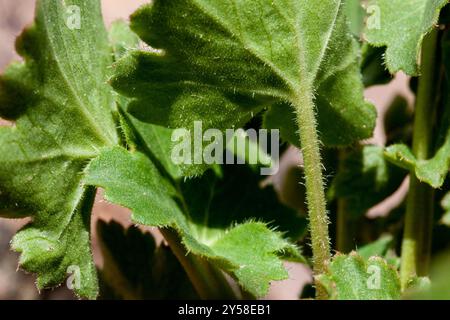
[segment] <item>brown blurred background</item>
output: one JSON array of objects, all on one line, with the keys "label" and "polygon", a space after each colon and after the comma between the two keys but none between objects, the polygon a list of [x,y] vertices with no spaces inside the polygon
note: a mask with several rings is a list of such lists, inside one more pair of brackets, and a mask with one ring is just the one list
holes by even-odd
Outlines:
[{"label": "brown blurred background", "polygon": [[[47,290],[39,294],[34,283],[35,277],[17,269],[18,261],[18,254],[11,252],[9,248],[9,242],[16,231],[28,221],[26,220],[8,220],[0,218],[0,299],[74,299],[72,293],[63,286],[53,290]],[[20,59],[14,51],[14,41],[24,27],[32,22],[35,0],[0,0],[0,72],[12,61]],[[299,292],[303,285],[311,280],[310,271],[303,266],[296,264],[287,264],[291,279],[274,284],[267,298],[278,299],[298,299]],[[376,105],[381,115],[394,96],[400,94],[406,97],[411,104],[413,98],[407,86],[407,78],[400,73],[390,85],[373,87],[366,91],[366,97]],[[148,0],[102,0],[104,17],[107,25],[118,18],[127,19],[132,12]],[[105,203],[99,194],[94,210],[93,226],[98,218],[106,220],[114,219],[125,225],[131,225],[129,213],[127,210]],[[279,176],[274,177],[274,185],[282,186],[283,173],[288,172],[290,167],[299,165],[299,156],[297,150],[293,149],[282,159],[282,165]],[[380,215],[398,202],[399,196],[405,189],[406,183],[398,194],[382,204],[372,209],[370,215]],[[370,142],[382,145],[384,141],[382,123],[379,123],[373,139]],[[94,234],[93,243],[94,258],[97,264],[102,265]]]}]

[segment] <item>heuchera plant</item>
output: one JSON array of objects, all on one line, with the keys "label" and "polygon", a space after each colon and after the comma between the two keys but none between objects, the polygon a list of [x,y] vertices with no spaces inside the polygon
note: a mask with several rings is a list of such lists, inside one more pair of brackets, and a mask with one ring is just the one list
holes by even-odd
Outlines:
[{"label": "heuchera plant", "polygon": [[[0,78],[0,116],[12,124],[0,128],[0,217],[13,219],[31,217],[30,222],[13,237],[12,248],[20,253],[20,267],[37,275],[37,288],[60,286],[71,272],[71,287],[80,298],[150,299],[154,298],[251,299],[266,296],[271,282],[289,278],[282,261],[302,262],[313,268],[315,298],[320,299],[397,299],[410,296],[441,297],[428,268],[433,254],[450,243],[450,232],[442,225],[450,225],[450,195],[445,196],[450,162],[450,75],[447,0],[155,0],[134,12],[129,23],[116,22],[106,31],[98,0],[36,0],[35,22],[17,40],[16,47],[24,62],[11,64]],[[173,163],[173,132],[181,127],[191,133],[199,121],[205,130],[239,128],[278,129],[284,144],[300,148],[302,156],[301,178],[293,171],[286,179],[298,184],[296,198],[308,204],[305,216],[280,201],[275,189],[250,165],[208,165],[200,163]],[[399,70],[411,76],[411,90],[417,95],[413,112],[402,97],[396,98],[383,116],[387,147],[371,145],[364,141],[373,135],[377,114],[374,106],[363,99],[364,87],[388,83]],[[97,188],[103,188],[105,200],[131,209],[133,223],[159,228],[166,242],[161,244],[135,226],[127,229],[116,223],[98,222],[96,233],[105,265],[97,270],[91,253],[91,215]],[[396,192],[409,173],[409,192],[399,207],[380,218],[366,218],[368,210]],[[247,148],[247,153],[260,152],[259,146]],[[77,14],[78,21],[67,22]]]}]

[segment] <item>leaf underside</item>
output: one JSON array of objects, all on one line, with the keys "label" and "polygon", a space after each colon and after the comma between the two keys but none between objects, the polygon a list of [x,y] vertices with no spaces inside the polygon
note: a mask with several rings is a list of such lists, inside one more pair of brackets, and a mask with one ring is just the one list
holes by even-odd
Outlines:
[{"label": "leaf underside", "polygon": [[[224,178],[217,177],[211,170],[201,179],[189,180],[185,182],[173,182],[163,177],[155,165],[143,154],[139,152],[131,153],[121,148],[115,148],[105,151],[90,164],[85,182],[105,189],[105,199],[132,209],[132,221],[146,225],[173,228],[179,232],[183,243],[189,252],[206,258],[236,278],[240,285],[256,296],[266,295],[270,281],[285,279],[287,274],[280,260],[281,256],[303,261],[297,249],[282,238],[281,233],[271,230],[266,223],[274,221],[282,225],[285,218],[284,231],[289,228],[296,231],[290,235],[296,236],[296,232],[305,228],[304,219],[296,218],[293,212],[276,204],[277,200],[273,192],[259,190],[257,183],[251,181],[247,168],[230,170],[245,170],[236,173],[244,184],[236,185],[235,175],[224,172]],[[266,222],[251,220],[261,216]],[[259,203],[251,200],[254,196],[259,196]]]},{"label": "leaf underside", "polygon": [[424,36],[438,23],[440,10],[449,2],[446,0],[369,0],[367,7],[371,9],[365,33],[368,42],[376,46],[387,46],[385,58],[388,69],[393,74],[401,70],[410,75],[419,75],[419,57]]},{"label": "leaf underside", "polygon": [[357,254],[353,252],[348,255],[343,255],[339,254],[335,256],[330,264],[328,273],[324,275],[318,275],[318,282],[327,289],[330,299],[343,300],[392,300],[400,299],[401,294],[399,277],[396,270],[380,257],[372,257],[367,260],[363,259]]},{"label": "leaf underside", "polygon": [[[39,0],[36,6],[36,17],[34,25],[26,30],[17,41],[17,50],[26,62],[11,65],[0,79],[0,116],[14,121],[14,127],[0,127],[0,193],[7,217],[22,217],[24,212],[32,217],[32,221],[15,236],[12,242],[13,249],[21,253],[20,264],[25,270],[38,273],[37,286],[41,288],[58,285],[65,279],[67,270],[71,266],[79,267],[81,276],[81,287],[74,290],[78,295],[95,299],[98,290],[97,279],[90,249],[90,213],[95,194],[95,189],[82,185],[83,171],[88,162],[98,154],[100,148],[117,144],[118,139],[112,113],[114,106],[113,96],[106,82],[108,76],[106,70],[112,61],[106,33],[102,21],[99,1],[69,1]],[[69,5],[77,5],[81,11],[81,29],[72,30],[65,25]]]},{"label": "leaf underside", "polygon": [[[194,121],[202,121],[204,130],[215,128],[222,130],[241,127],[254,116],[271,108],[276,110],[268,113],[265,123],[275,128],[295,128],[293,104],[302,107],[302,101],[298,98],[303,91],[315,98],[318,111],[318,130],[324,143],[331,146],[345,145],[371,136],[376,116],[373,106],[364,101],[358,57],[359,47],[348,29],[341,1],[277,0],[269,2],[258,0],[234,0],[230,2],[198,0],[180,0],[166,1],[156,0],[152,4],[141,7],[131,18],[131,28],[149,45],[163,51],[133,51],[116,65],[115,74],[111,82],[117,91],[134,99],[127,110],[141,121],[158,124],[172,128],[192,128]],[[190,166],[183,171],[187,175],[195,175],[204,171],[206,167]],[[297,130],[292,130],[286,137],[295,136],[289,141],[298,144]]]}]

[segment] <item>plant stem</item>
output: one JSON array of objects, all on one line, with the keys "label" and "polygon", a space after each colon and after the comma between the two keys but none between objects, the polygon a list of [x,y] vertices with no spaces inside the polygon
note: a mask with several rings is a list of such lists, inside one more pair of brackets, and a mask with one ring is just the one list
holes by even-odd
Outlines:
[{"label": "plant stem", "polygon": [[[347,200],[340,198],[337,201],[337,206],[336,229],[336,248],[338,252],[344,253],[348,253],[352,248],[352,236],[354,232],[354,224],[352,224],[348,215],[347,208]],[[343,171],[344,164],[346,153],[345,149],[339,151],[339,172]]]},{"label": "plant stem", "polygon": [[162,234],[186,272],[190,280],[201,299],[207,300],[227,299],[236,300],[237,297],[223,273],[204,259],[196,256],[187,252],[178,235],[173,229],[161,228],[160,230]]},{"label": "plant stem", "polygon": [[[314,265],[313,267],[315,275],[321,274],[326,272],[329,261],[331,257],[328,230],[328,221],[323,180],[323,169],[320,152],[320,143],[317,132],[317,127],[315,113],[315,107],[311,93],[306,86],[298,94],[295,105],[296,112],[304,163],[305,181],[310,227]],[[318,300],[326,298],[326,294],[322,288],[316,288]]]},{"label": "plant stem", "polygon": [[[414,172],[410,173],[410,186],[407,201],[405,221],[405,227],[402,245],[401,268],[400,272],[402,288],[406,288],[411,278],[417,275],[423,275],[427,272],[429,259],[429,249],[424,247],[430,246],[430,242],[426,239],[430,237],[432,230],[432,225],[431,221],[433,216],[433,189],[425,183],[421,183],[416,177]],[[435,92],[434,88],[437,74],[436,67],[436,58],[438,34],[438,30],[434,30],[424,38],[422,53],[422,61],[421,66],[422,74],[420,78],[415,109],[415,115],[413,133],[413,152],[418,160],[424,160],[429,158],[432,145],[433,128],[434,120]]]},{"label": "plant stem", "polygon": [[337,211],[336,234],[336,250],[342,253],[347,253],[352,249],[351,235],[353,230],[351,230],[351,226],[346,208],[347,204],[347,200],[342,199],[338,199],[337,204]]}]

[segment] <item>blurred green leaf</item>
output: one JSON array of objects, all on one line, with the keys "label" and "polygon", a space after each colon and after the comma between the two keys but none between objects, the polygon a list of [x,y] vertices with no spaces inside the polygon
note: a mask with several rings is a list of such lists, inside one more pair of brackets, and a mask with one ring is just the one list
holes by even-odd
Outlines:
[{"label": "blurred green leaf", "polygon": [[110,201],[131,208],[133,221],[146,225],[160,227],[171,227],[177,230],[188,253],[206,258],[234,277],[242,287],[255,296],[264,296],[267,292],[270,281],[286,279],[287,273],[282,264],[280,257],[303,261],[297,248],[282,238],[282,233],[271,229],[269,225],[276,227],[294,237],[299,236],[305,229],[305,220],[296,216],[294,212],[280,205],[274,192],[268,189],[262,190],[258,187],[258,181],[250,177],[255,174],[245,166],[231,166],[230,170],[240,170],[232,175],[225,169],[223,178],[218,177],[214,172],[210,171],[201,179],[197,179],[174,183],[163,177],[153,163],[145,156],[137,151],[132,153],[120,148],[115,148],[105,151],[89,165],[85,183],[105,188],[105,198]]},{"label": "blurred green leaf", "polygon": [[[428,184],[434,188],[440,188],[443,184],[450,168],[450,91],[446,90],[442,97],[440,115],[438,118],[436,126],[438,128],[435,137],[435,144],[433,156],[426,160],[417,160],[408,146],[404,144],[399,144],[388,147],[385,154],[390,161],[398,166],[414,172],[419,180]],[[442,52],[445,75],[443,83],[443,88],[450,88],[450,60],[447,58],[450,54],[450,36],[448,33],[442,40]]]},{"label": "blurred green leaf", "polygon": [[103,265],[100,271],[101,287],[100,295],[101,299],[169,299],[193,299],[198,298],[184,270],[169,248],[163,244],[157,246],[153,237],[149,232],[144,233],[136,227],[132,226],[126,229],[114,221],[107,223],[101,220],[97,223],[97,234],[103,258]]},{"label": "blurred green leaf", "polygon": [[368,260],[370,257],[375,256],[382,257],[384,258],[389,249],[392,247],[393,241],[393,237],[390,235],[384,235],[374,242],[373,242],[362,247],[357,250],[358,254],[364,259]]},{"label": "blurred green leaf", "polygon": [[345,0],[345,13],[348,20],[351,32],[358,38],[361,36],[364,26],[365,11],[363,9],[361,0]]},{"label": "blurred green leaf", "polygon": [[368,145],[356,149],[348,153],[343,160],[342,168],[336,175],[332,181],[328,193],[329,198],[334,199],[344,199],[346,202],[346,207],[349,217],[355,218],[363,216],[370,208],[379,203],[392,194],[399,188],[406,176],[406,172],[389,163],[385,160],[382,147],[376,146]]},{"label": "blurred green leaf", "polygon": [[385,54],[385,48],[374,47],[364,42],[362,46],[361,72],[362,72],[364,86],[368,87],[376,85],[382,85],[387,83],[391,81],[393,77],[389,72],[386,67],[383,58]]},{"label": "blurred green leaf", "polygon": [[400,96],[396,96],[388,108],[384,117],[384,126],[386,135],[387,145],[389,145],[395,142],[410,142],[412,134],[413,112],[409,107],[407,101],[404,97]]}]

